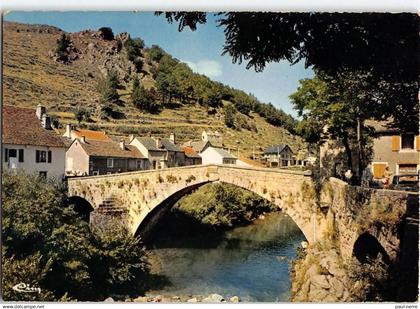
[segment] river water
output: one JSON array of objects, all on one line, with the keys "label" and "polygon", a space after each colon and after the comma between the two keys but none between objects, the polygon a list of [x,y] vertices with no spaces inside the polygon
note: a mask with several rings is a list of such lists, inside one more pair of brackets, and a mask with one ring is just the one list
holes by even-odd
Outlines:
[{"label": "river water", "polygon": [[244,227],[238,227],[223,233],[199,233],[185,237],[180,237],[170,232],[165,232],[153,240],[150,251],[158,262],[159,274],[167,277],[169,283],[160,289],[152,292],[155,294],[176,296],[187,295],[208,295],[214,293],[220,294],[226,298],[236,295],[243,301],[254,302],[287,302],[290,298],[290,292],[289,261],[295,258],[296,248],[305,238],[290,216],[277,212],[268,215],[262,220],[258,219],[251,224]]}]

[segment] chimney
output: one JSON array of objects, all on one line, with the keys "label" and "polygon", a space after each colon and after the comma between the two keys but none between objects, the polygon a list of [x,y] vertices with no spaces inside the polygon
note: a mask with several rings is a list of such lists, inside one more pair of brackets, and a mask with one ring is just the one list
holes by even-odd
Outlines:
[{"label": "chimney", "polygon": [[121,150],[125,150],[126,149],[125,145],[125,141],[123,140],[121,140],[119,144],[121,149]]},{"label": "chimney", "polygon": [[42,121],[42,117],[45,113],[46,115],[46,108],[40,104],[38,104],[36,110],[36,115],[38,119]]},{"label": "chimney", "polygon": [[44,113],[43,115],[42,113],[41,124],[44,129],[50,130],[52,129],[51,124],[51,120],[50,116],[48,116]]},{"label": "chimney", "polygon": [[171,133],[170,136],[170,140],[173,141],[171,142],[175,144],[175,133]]},{"label": "chimney", "polygon": [[71,138],[71,131],[72,129],[71,124],[66,124],[66,128],[65,135],[67,138]]},{"label": "chimney", "polygon": [[156,139],[155,137],[156,144],[156,148],[160,149],[161,147],[162,149],[162,143],[160,138],[158,136]]},{"label": "chimney", "polygon": [[79,138],[81,143],[85,144],[86,142],[85,136],[82,136]]}]

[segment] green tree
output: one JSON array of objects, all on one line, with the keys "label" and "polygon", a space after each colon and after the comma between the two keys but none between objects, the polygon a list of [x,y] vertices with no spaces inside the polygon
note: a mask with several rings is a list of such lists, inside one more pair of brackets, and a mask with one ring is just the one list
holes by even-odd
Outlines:
[{"label": "green tree", "polygon": [[[126,293],[142,293],[148,268],[143,249],[131,235],[116,225],[106,225],[99,231],[91,231],[87,222],[81,219],[68,202],[62,182],[51,178],[41,178],[35,175],[3,172],[2,182],[2,202],[3,217],[2,232],[3,274],[2,278],[4,299],[17,301],[22,300],[66,300],[70,299],[85,300],[103,300],[111,291],[124,289]],[[16,293],[11,287],[21,282],[28,283],[41,288],[41,293]]]},{"label": "green tree", "polygon": [[160,62],[161,59],[166,53],[162,48],[157,45],[153,45],[149,48],[148,52],[149,58],[151,61]]},{"label": "green tree", "polygon": [[133,39],[129,38],[124,44],[127,54],[127,58],[135,65],[137,72],[141,71],[143,66],[143,62],[141,58],[142,56],[142,50],[144,47],[144,42],[143,40],[139,38],[135,38]]},{"label": "green tree", "polygon": [[121,86],[118,75],[115,70],[110,70],[112,71],[108,72],[108,76],[107,78],[109,82],[110,86],[111,87],[115,89],[121,89]]},{"label": "green tree", "polygon": [[57,41],[56,52],[60,60],[67,60],[68,51],[67,50],[70,45],[71,42],[69,37],[64,33],[63,33]]},{"label": "green tree", "polygon": [[235,128],[235,115],[236,111],[233,105],[229,104],[227,106],[226,104],[224,111],[225,111],[224,120],[225,123],[227,127],[231,128]]},{"label": "green tree", "polygon": [[107,77],[98,79],[98,83],[97,88],[101,96],[100,101],[101,105],[102,104],[116,103],[119,99],[119,95],[117,91],[117,87],[116,83],[112,74],[108,74]]},{"label": "green tree", "polygon": [[149,91],[144,88],[136,78],[133,82],[133,90],[131,96],[131,100],[133,104],[133,105],[142,110],[147,112],[154,113],[159,111],[159,105],[155,102],[154,91]]},{"label": "green tree", "polygon": [[81,107],[77,108],[74,114],[75,114],[75,117],[79,124],[80,124],[82,120],[87,121],[90,119],[91,115],[91,111],[88,109],[84,107]]}]

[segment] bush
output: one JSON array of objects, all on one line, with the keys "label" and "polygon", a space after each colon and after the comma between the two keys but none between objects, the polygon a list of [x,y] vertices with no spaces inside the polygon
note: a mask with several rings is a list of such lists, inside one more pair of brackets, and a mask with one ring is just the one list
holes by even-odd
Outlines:
[{"label": "bush", "polygon": [[70,45],[70,38],[66,36],[67,35],[63,33],[57,41],[56,52],[60,60],[67,60],[67,56],[68,52],[67,49]]},{"label": "bush", "polygon": [[74,112],[75,116],[75,117],[79,124],[80,124],[80,122],[84,120],[84,121],[88,121],[90,119],[91,115],[91,111],[88,109],[84,107],[80,107]]},{"label": "bush", "polygon": [[102,27],[97,30],[101,33],[102,38],[105,40],[112,40],[114,39],[114,35],[112,29],[109,27]]},{"label": "bush", "polygon": [[[3,222],[2,229],[3,251],[3,295],[5,300],[13,301],[30,300],[66,300],[70,299],[85,300],[102,300],[108,296],[110,292],[123,290],[127,293],[137,294],[142,292],[148,268],[144,251],[135,239],[122,228],[115,225],[91,233],[88,223],[82,220],[74,210],[74,205],[68,205],[63,185],[54,179],[19,173],[14,174],[5,172],[3,176],[2,194],[3,198]],[[21,282],[41,288],[41,293],[17,293],[10,288]]]}]

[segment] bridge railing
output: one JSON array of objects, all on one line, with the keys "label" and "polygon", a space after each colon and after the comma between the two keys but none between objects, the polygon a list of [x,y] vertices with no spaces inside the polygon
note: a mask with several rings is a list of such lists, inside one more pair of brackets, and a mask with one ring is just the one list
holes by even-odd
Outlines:
[{"label": "bridge railing", "polygon": [[99,179],[108,177],[113,178],[120,175],[123,176],[136,175],[141,174],[154,173],[168,171],[196,170],[203,169],[211,167],[224,169],[230,169],[252,171],[259,171],[273,173],[289,174],[306,176],[310,176],[311,174],[310,170],[304,171],[291,170],[279,169],[268,168],[248,167],[238,166],[234,165],[212,164],[207,164],[203,165],[192,165],[188,166],[172,167],[160,169],[155,169],[143,170],[111,174],[91,176],[80,176],[68,178],[67,181],[70,182],[91,179]]}]

